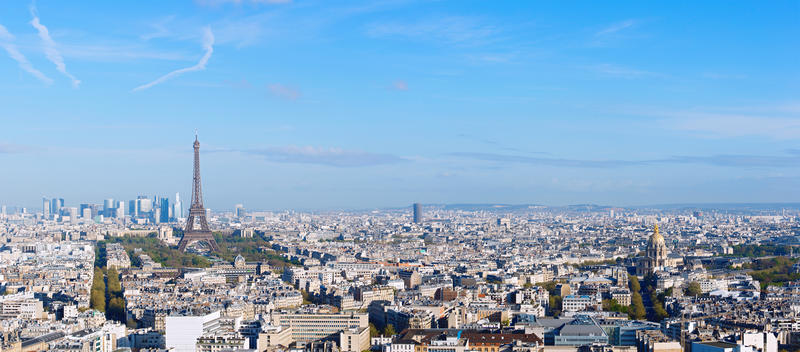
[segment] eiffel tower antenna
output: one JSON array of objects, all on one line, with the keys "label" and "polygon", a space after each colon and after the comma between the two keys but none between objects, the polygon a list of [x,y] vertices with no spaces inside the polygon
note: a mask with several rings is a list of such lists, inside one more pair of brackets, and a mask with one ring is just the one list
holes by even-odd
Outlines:
[{"label": "eiffel tower antenna", "polygon": [[219,248],[208,225],[206,217],[206,211],[203,204],[199,160],[199,150],[200,144],[198,139],[197,130],[195,130],[194,153],[194,165],[193,178],[192,199],[184,233],[178,245],[179,250],[184,251],[188,245],[194,242],[206,242],[212,251],[219,251]]}]

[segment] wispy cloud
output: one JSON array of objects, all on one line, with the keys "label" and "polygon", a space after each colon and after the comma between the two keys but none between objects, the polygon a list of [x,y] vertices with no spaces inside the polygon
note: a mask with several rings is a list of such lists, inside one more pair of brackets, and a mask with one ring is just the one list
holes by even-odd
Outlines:
[{"label": "wispy cloud", "polygon": [[287,4],[292,2],[292,0],[196,0],[195,2],[200,5],[205,6],[217,6],[227,4],[231,4],[240,5],[244,3],[257,4]]},{"label": "wispy cloud", "polygon": [[607,26],[595,32],[591,39],[590,46],[596,46],[603,47],[622,40],[633,37],[631,30],[639,25],[641,21],[633,19],[628,19],[623,21],[617,22]]},{"label": "wispy cloud", "polygon": [[0,142],[0,154],[12,154],[26,152],[31,150],[31,148],[26,146],[14,144]]},{"label": "wispy cloud", "polygon": [[321,148],[309,146],[302,147],[294,146],[289,146],[285,147],[273,147],[258,149],[241,150],[244,153],[261,157],[272,162],[287,163],[313,164],[338,167],[362,167],[397,163],[407,161],[406,159],[394,155],[388,154],[373,153],[356,150],[348,150],[337,148]]},{"label": "wispy cloud", "polygon": [[204,70],[208,61],[213,53],[214,35],[209,27],[205,27],[204,30],[203,43],[202,43],[205,53],[201,58],[198,63],[190,67],[176,70],[164,75],[149,83],[136,87],[131,91],[139,91],[151,88],[152,87],[184,73]]},{"label": "wispy cloud", "polygon": [[632,19],[628,19],[623,21],[612,24],[596,32],[595,35],[597,37],[604,37],[615,34],[626,29],[631,28],[637,25],[638,21]]},{"label": "wispy cloud", "polygon": [[43,49],[47,58],[56,66],[57,70],[70,79],[74,88],[78,88],[81,82],[66,70],[66,67],[62,56],[57,48],[56,44],[50,36],[48,28],[41,23],[36,10],[35,7],[31,6],[30,11],[33,18],[30,23],[37,30],[43,46]]},{"label": "wispy cloud", "polygon": [[24,55],[20,52],[15,44],[13,44],[14,38],[3,25],[0,25],[0,44],[6,51],[10,57],[16,61],[21,69],[29,73],[41,81],[48,85],[53,83],[53,80],[46,76],[41,72],[33,67]]},{"label": "wispy cloud", "polygon": [[156,22],[150,24],[150,27],[152,27],[153,31],[149,33],[140,36],[141,39],[146,41],[153,39],[167,37],[172,33],[166,28],[167,24],[174,20],[175,16],[171,15],[164,18]]},{"label": "wispy cloud", "polygon": [[667,76],[660,73],[627,67],[605,63],[596,65],[588,66],[586,68],[599,74],[606,76],[610,76],[629,79],[648,77],[658,77],[662,78]]},{"label": "wispy cloud", "polygon": [[296,100],[302,96],[302,93],[296,88],[276,83],[268,85],[268,89],[271,94],[277,97],[289,100]]},{"label": "wispy cloud", "polygon": [[431,19],[410,23],[393,22],[375,23],[368,25],[366,31],[369,36],[376,37],[403,37],[424,40],[434,40],[444,42],[451,44],[480,44],[489,40],[491,37],[500,31],[494,26],[484,24],[474,18],[464,17],[450,16],[439,18]]},{"label": "wispy cloud", "polygon": [[407,82],[403,80],[399,80],[394,82],[393,81],[392,88],[396,90],[405,91],[409,89]]},{"label": "wispy cloud", "polygon": [[795,139],[800,138],[800,120],[796,117],[781,117],[766,115],[756,115],[736,113],[679,112],[669,114],[670,118],[662,121],[665,126],[674,129],[693,132],[709,137],[718,138],[752,136],[761,136],[776,139]]},{"label": "wispy cloud", "polygon": [[741,74],[731,74],[712,72],[707,72],[702,74],[702,77],[712,79],[718,80],[731,79],[743,79],[747,78],[747,75]]},{"label": "wispy cloud", "polygon": [[659,159],[641,160],[632,160],[610,159],[597,160],[579,159],[536,157],[492,153],[456,152],[448,155],[470,159],[498,163],[535,165],[572,168],[612,168],[641,166],[665,164],[696,164],[725,167],[746,168],[793,168],[800,167],[800,153],[788,153],[788,155],[779,155],[775,156],[763,155],[722,154],[707,156],[673,156]]}]

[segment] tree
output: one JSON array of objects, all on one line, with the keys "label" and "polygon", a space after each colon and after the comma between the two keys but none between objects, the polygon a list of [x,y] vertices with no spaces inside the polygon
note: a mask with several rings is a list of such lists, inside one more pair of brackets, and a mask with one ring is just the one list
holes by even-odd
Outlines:
[{"label": "tree", "polygon": [[91,288],[90,297],[90,304],[91,308],[95,309],[101,312],[105,312],[106,308],[106,297],[105,293],[106,291],[106,287],[103,272],[98,266],[94,268],[93,280]]},{"label": "tree", "polygon": [[644,319],[646,315],[646,311],[643,302],[641,294],[638,292],[632,292],[632,302],[629,311],[629,316],[631,319],[638,320]]},{"label": "tree", "polygon": [[616,312],[625,313],[627,314],[629,310],[629,307],[620,305],[616,299],[604,299],[602,302],[602,307],[604,311]]},{"label": "tree", "polygon": [[107,287],[109,295],[109,300],[113,297],[122,297],[122,290],[121,285],[119,279],[119,275],[115,268],[112,267],[107,270]]},{"label": "tree", "polygon": [[663,302],[659,300],[658,296],[655,291],[652,291],[650,295],[651,300],[653,307],[652,315],[649,318],[649,320],[655,322],[659,322],[670,316],[665,310]]},{"label": "tree", "polygon": [[549,301],[550,315],[555,316],[560,315],[562,308],[562,304],[563,298],[560,296],[551,295],[549,298]]},{"label": "tree", "polygon": [[105,312],[105,296],[103,292],[99,290],[91,290],[90,299],[90,307],[101,312]]},{"label": "tree", "polygon": [[702,294],[702,289],[699,283],[695,281],[689,283],[686,290],[686,294],[690,296],[698,296]]},{"label": "tree", "polygon": [[379,331],[374,324],[370,323],[369,322],[370,336],[371,337],[376,337],[380,335],[380,333]]},{"label": "tree", "polygon": [[118,297],[114,297],[109,300],[107,315],[107,318],[121,322],[124,321],[125,313],[125,304],[123,299]]},{"label": "tree", "polygon": [[641,291],[641,287],[639,281],[637,277],[633,275],[629,275],[629,287],[632,293],[633,292],[639,292]]},{"label": "tree", "polygon": [[387,336],[392,336],[396,335],[396,332],[394,326],[391,324],[387,324],[384,330],[384,335]]}]

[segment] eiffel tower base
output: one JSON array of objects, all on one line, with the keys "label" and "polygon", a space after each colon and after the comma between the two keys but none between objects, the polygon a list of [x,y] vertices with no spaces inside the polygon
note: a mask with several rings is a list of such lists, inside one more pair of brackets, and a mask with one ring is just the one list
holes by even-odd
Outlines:
[{"label": "eiffel tower base", "polygon": [[185,251],[186,247],[190,244],[194,242],[200,242],[198,241],[206,242],[210,248],[212,252],[218,252],[219,248],[214,238],[212,233],[209,231],[195,231],[191,232],[185,232],[180,241],[177,248],[181,251]]}]

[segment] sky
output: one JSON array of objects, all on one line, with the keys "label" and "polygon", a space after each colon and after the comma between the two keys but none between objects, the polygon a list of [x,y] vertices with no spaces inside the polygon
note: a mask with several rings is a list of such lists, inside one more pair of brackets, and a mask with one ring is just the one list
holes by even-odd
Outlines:
[{"label": "sky", "polygon": [[439,203],[583,204],[628,205],[727,202],[798,202],[800,191],[800,1],[683,1],[653,2],[410,0],[341,1],[270,0],[123,1],[91,2],[41,1],[0,1],[0,204],[40,208],[42,197],[64,197],[67,205],[148,195],[190,198],[194,133],[199,133],[205,206],[215,209],[229,209],[239,202],[248,209],[273,210],[365,209]]}]

